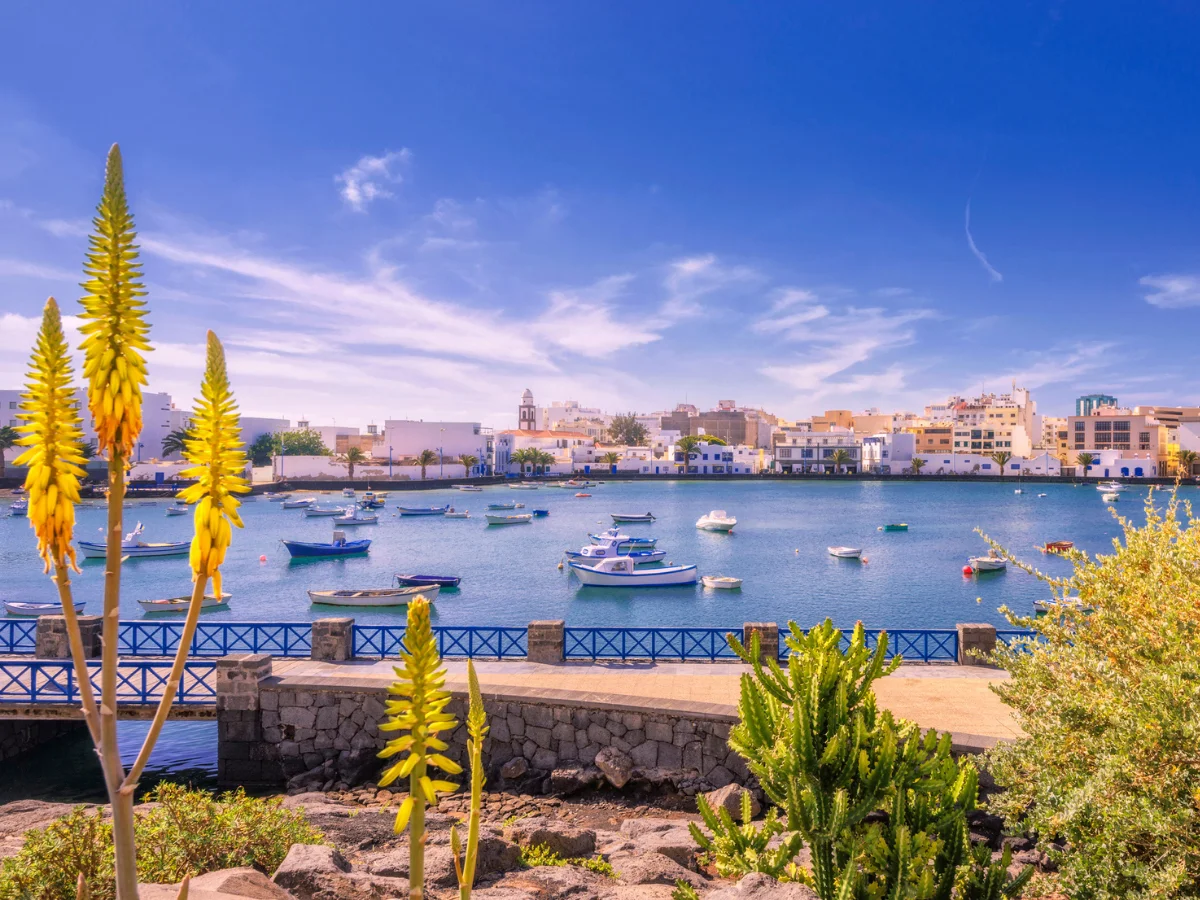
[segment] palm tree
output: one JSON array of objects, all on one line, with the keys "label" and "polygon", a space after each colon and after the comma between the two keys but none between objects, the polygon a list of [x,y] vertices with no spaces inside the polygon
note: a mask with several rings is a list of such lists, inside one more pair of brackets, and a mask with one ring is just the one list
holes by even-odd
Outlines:
[{"label": "palm tree", "polygon": [[541,474],[545,474],[548,468],[556,462],[556,458],[554,455],[544,451],[536,449],[532,451],[531,460],[535,467],[535,472]]},{"label": "palm tree", "polygon": [[926,464],[926,460],[919,457],[913,457],[910,464],[911,470],[913,474],[919,474],[921,470]]},{"label": "palm tree", "polygon": [[16,429],[11,426],[2,426],[0,429],[0,478],[4,477],[5,467],[4,452],[9,449],[17,445],[20,436]]},{"label": "palm tree", "polygon": [[676,448],[682,452],[683,456],[683,460],[681,466],[681,471],[686,472],[690,457],[697,444],[701,442],[702,438],[695,435],[684,435],[676,443]]},{"label": "palm tree", "polygon": [[466,476],[470,476],[472,470],[479,462],[478,457],[470,454],[461,454],[458,459],[460,463],[464,468]]},{"label": "palm tree", "polygon": [[342,464],[347,466],[348,472],[348,477],[351,481],[354,477],[354,469],[356,465],[360,465],[369,462],[369,458],[361,448],[357,447],[349,447],[346,453],[339,457],[338,461]]},{"label": "palm tree", "polygon": [[163,456],[166,457],[174,453],[178,453],[182,454],[186,449],[186,442],[193,439],[194,436],[190,428],[184,428],[170,432],[162,441],[161,446]]},{"label": "palm tree", "polygon": [[90,460],[96,457],[98,450],[97,445],[95,441],[80,441],[77,447],[79,455],[85,460]]},{"label": "palm tree", "polygon": [[421,467],[421,479],[425,481],[426,475],[427,467],[432,465],[438,461],[438,456],[433,450],[427,449],[422,451],[416,458],[416,463]]},{"label": "palm tree", "polygon": [[621,463],[622,455],[614,451],[609,451],[601,456],[600,461],[601,462],[610,467],[610,472],[615,473],[617,464]]},{"label": "palm tree", "polygon": [[1200,456],[1196,451],[1188,450],[1181,450],[1177,453],[1176,460],[1177,471],[1184,477],[1190,477],[1193,469]]},{"label": "palm tree", "polygon": [[1003,451],[997,451],[990,455],[990,459],[998,465],[1000,470],[999,474],[1003,475],[1005,468],[1012,459],[1012,452]]},{"label": "palm tree", "polygon": [[849,452],[843,448],[837,448],[828,458],[828,462],[834,465],[834,472],[837,473],[851,464],[852,458]]},{"label": "palm tree", "polygon": [[525,472],[525,465],[529,462],[531,450],[527,449],[517,449],[510,454],[509,461],[510,466],[514,464],[518,465],[518,472],[523,475]]},{"label": "palm tree", "polygon": [[1082,470],[1082,475],[1086,478],[1088,467],[1092,465],[1097,459],[1093,453],[1083,452],[1077,455],[1077,464]]}]

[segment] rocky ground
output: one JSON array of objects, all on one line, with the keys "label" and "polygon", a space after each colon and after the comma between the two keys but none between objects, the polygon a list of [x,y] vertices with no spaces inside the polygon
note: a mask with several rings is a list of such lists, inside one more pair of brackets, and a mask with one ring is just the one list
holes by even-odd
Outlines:
[{"label": "rocky ground", "polygon": [[[483,803],[479,861],[474,897],[483,900],[668,900],[677,880],[691,884],[705,900],[814,900],[815,895],[806,887],[752,875],[735,882],[719,878],[702,860],[687,825],[698,818],[692,797],[647,788],[635,793],[595,789],[565,797],[526,793],[486,792]],[[246,869],[210,873],[193,882],[189,900],[218,900],[235,897],[283,900],[379,900],[408,897],[409,837],[393,833],[395,810],[402,796],[370,785],[353,790],[296,794],[282,800],[286,806],[300,809],[327,838],[327,846],[293,846],[282,866],[270,876]],[[459,897],[450,846],[450,826],[466,816],[468,796],[460,794],[448,796],[427,818],[426,897],[435,900]],[[42,827],[69,809],[68,805],[22,801],[0,806],[0,857],[17,852],[26,829]],[[1044,863],[1029,840],[1001,836],[1001,820],[983,813],[974,815],[972,837],[998,851],[1006,843],[1014,846],[1017,862]],[[612,867],[612,877],[576,865],[524,867],[521,862],[522,848],[540,844],[564,858],[603,859]],[[731,785],[709,794],[711,801],[738,810],[742,788]],[[142,900],[174,900],[177,889],[167,886],[145,886]],[[805,850],[797,862],[807,863]]]}]

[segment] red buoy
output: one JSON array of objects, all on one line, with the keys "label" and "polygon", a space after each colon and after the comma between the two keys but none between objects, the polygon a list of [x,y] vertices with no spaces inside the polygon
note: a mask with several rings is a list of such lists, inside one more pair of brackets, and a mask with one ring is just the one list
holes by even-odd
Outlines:
[{"label": "red buoy", "polygon": [[965,565],[962,570],[962,574],[965,576],[970,576],[974,574],[974,569],[969,565]]},{"label": "red buoy", "polygon": [[259,560],[261,562],[266,562],[267,558],[265,554],[264,555],[260,555]]}]

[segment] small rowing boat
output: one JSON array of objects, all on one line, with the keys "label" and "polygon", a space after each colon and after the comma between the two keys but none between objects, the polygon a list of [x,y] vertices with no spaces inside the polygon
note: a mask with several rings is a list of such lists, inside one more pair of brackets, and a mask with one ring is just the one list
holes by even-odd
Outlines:
[{"label": "small rowing boat", "polygon": [[[191,600],[190,595],[171,598],[136,601],[146,613],[161,613],[188,612]],[[219,597],[212,595],[205,595],[201,601],[201,610],[227,609],[231,595],[223,592]]]},{"label": "small rowing boat", "polygon": [[414,574],[395,574],[394,577],[397,584],[408,586],[425,586],[434,585],[446,589],[453,589],[459,586],[461,578],[457,576],[446,576]]},{"label": "small rowing boat", "polygon": [[523,514],[519,513],[515,513],[506,515],[495,513],[488,513],[484,515],[489,525],[505,525],[524,524],[532,522],[533,516],[527,513]]},{"label": "small rowing boat", "polygon": [[281,540],[293,558],[307,558],[345,556],[369,553],[370,539],[347,541],[344,536],[336,532],[333,542],[307,542],[288,540]]},{"label": "small rowing boat", "polygon": [[832,546],[827,548],[829,554],[835,557],[849,559],[861,559],[862,549],[844,546]]},{"label": "small rowing boat", "polygon": [[1072,541],[1063,540],[1047,541],[1041,551],[1045,553],[1064,553],[1073,549],[1074,545]]},{"label": "small rowing boat", "polygon": [[892,523],[880,526],[878,530],[886,532],[895,532],[908,531],[909,527],[907,523]]},{"label": "small rowing boat", "polygon": [[716,575],[718,576],[703,576],[701,579],[703,585],[708,588],[715,589],[740,589],[744,580],[740,578]]},{"label": "small rowing boat", "polygon": [[533,509],[532,514],[536,517],[545,517],[549,515],[549,510],[545,509]]},{"label": "small rowing boat", "polygon": [[383,589],[345,590],[307,590],[310,601],[314,604],[359,607],[390,607],[407,605],[413,597],[422,596],[431,601],[437,597],[440,589],[437,585],[426,585]]},{"label": "small rowing boat", "polygon": [[[142,523],[138,522],[134,530],[125,536],[121,544],[122,556],[130,558],[163,557],[186,555],[190,552],[190,541],[174,542],[143,542],[138,539],[144,529]],[[107,546],[105,542],[85,541],[78,541],[78,545],[86,559],[106,558]]]},{"label": "small rowing boat", "polygon": [[[9,616],[36,617],[44,615],[60,615],[64,612],[61,603],[39,603],[15,601],[4,601],[4,607]],[[83,612],[85,605],[85,601],[74,601],[74,611],[78,614]]]},{"label": "small rowing boat", "polygon": [[648,512],[643,514],[610,513],[610,516],[615,524],[630,523],[649,523],[656,520],[652,513]]},{"label": "small rowing boat", "polygon": [[438,507],[397,507],[398,515],[403,517],[418,516],[442,516],[450,509],[449,505]]},{"label": "small rowing boat", "polygon": [[165,513],[167,517],[185,515],[189,512],[189,508],[184,505],[171,505],[166,508]]}]

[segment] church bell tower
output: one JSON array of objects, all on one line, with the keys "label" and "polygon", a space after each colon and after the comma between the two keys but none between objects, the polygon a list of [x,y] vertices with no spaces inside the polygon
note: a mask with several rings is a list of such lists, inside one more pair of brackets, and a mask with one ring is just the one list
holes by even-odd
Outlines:
[{"label": "church bell tower", "polygon": [[523,431],[531,431],[536,430],[536,409],[531,391],[527,388],[523,393],[519,409],[518,430]]}]

